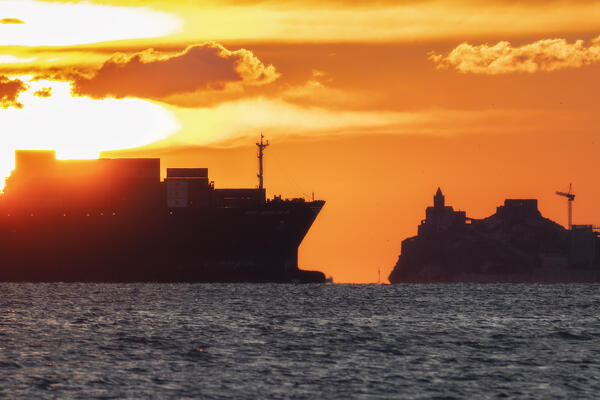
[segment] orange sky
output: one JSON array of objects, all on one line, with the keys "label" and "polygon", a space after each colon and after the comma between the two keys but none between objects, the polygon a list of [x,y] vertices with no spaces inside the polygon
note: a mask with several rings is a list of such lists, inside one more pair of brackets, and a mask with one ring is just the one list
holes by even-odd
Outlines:
[{"label": "orange sky", "polygon": [[322,269],[337,282],[373,282],[389,273],[399,253],[401,240],[416,233],[416,227],[438,184],[445,191],[448,203],[476,218],[490,215],[505,197],[538,197],[543,214],[565,225],[567,204],[553,192],[573,183],[575,191],[574,222],[600,224],[600,190],[596,184],[599,118],[596,98],[600,84],[600,1],[487,1],[385,0],[373,2],[311,1],[252,1],[132,0],[60,1],[0,0],[0,145],[0,174],[7,175],[13,165],[12,152],[17,148],[57,149],[59,157],[95,157],[99,154],[161,156],[165,166],[207,166],[218,187],[255,185],[255,139],[262,130],[273,142],[266,155],[266,183],[269,194],[300,195],[314,192],[328,203],[300,249],[300,266]]}]

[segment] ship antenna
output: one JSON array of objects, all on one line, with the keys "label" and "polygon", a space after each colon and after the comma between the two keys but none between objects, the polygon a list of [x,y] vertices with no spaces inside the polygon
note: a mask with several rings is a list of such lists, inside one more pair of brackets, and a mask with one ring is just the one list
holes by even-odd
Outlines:
[{"label": "ship antenna", "polygon": [[264,136],[261,132],[260,140],[261,141],[256,143],[256,144],[258,148],[259,170],[259,174],[257,176],[259,179],[259,189],[262,190],[264,186],[263,183],[263,161],[264,149],[269,146],[269,141],[263,142]]}]

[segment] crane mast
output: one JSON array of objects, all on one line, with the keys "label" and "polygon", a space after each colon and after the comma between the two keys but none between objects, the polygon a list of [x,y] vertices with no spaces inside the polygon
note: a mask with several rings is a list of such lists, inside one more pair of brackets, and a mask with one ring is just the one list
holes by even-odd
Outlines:
[{"label": "crane mast", "polygon": [[259,184],[258,188],[262,190],[264,188],[263,167],[263,163],[264,149],[269,146],[269,141],[263,142],[264,136],[261,132],[260,140],[261,141],[256,143],[258,149],[259,171],[258,175],[257,176],[259,179]]},{"label": "crane mast", "polygon": [[575,195],[572,191],[572,184],[569,184],[569,191],[565,193],[566,192],[562,192],[558,191],[555,193],[560,196],[566,197],[568,201],[568,229],[571,230],[572,228],[572,203],[575,199]]}]

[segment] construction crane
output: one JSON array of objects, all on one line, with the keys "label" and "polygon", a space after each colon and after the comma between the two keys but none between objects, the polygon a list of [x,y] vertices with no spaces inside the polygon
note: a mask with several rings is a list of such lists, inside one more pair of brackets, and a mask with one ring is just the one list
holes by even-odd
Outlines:
[{"label": "construction crane", "polygon": [[256,143],[256,144],[258,148],[259,170],[259,174],[257,176],[259,179],[259,184],[258,189],[262,190],[264,186],[263,165],[264,149],[269,146],[269,141],[264,142],[264,136],[261,132],[260,140],[261,141]]},{"label": "construction crane", "polygon": [[571,230],[572,228],[572,203],[575,199],[575,195],[572,191],[572,184],[569,184],[569,190],[567,193],[558,191],[556,193],[557,195],[565,197],[568,199],[568,229]]}]

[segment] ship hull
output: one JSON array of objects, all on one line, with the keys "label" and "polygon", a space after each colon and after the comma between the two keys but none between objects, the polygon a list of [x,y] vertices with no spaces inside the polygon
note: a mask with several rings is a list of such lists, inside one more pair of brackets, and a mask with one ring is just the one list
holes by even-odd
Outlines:
[{"label": "ship hull", "polygon": [[324,282],[326,277],[318,271],[303,271],[298,268],[298,248],[324,203],[316,202],[289,202],[273,203],[251,208],[209,208],[160,210],[154,213],[126,211],[64,213],[55,211],[27,212],[21,213],[5,210],[0,213],[0,281],[65,282],[87,281],[92,282]]}]

